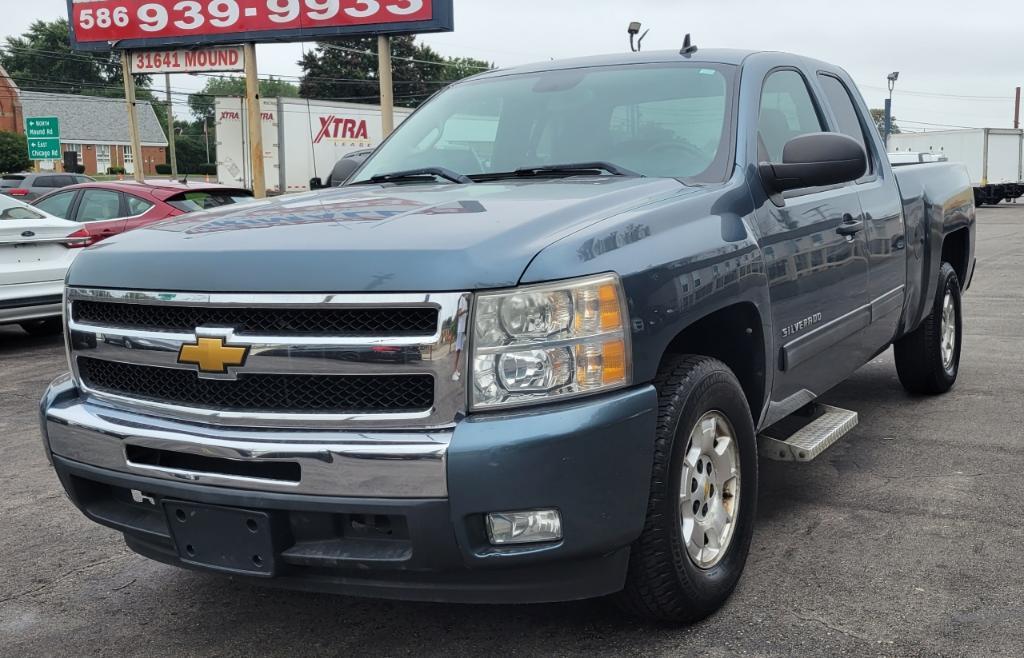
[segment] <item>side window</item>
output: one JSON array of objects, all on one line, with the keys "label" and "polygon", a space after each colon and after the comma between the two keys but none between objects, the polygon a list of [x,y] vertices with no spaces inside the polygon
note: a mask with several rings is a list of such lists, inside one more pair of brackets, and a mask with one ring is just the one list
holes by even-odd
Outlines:
[{"label": "side window", "polygon": [[149,209],[153,208],[155,204],[135,196],[131,195],[126,195],[126,197],[128,208],[128,217],[134,217],[146,213]]},{"label": "side window", "polygon": [[870,154],[867,137],[853,100],[846,86],[837,78],[831,75],[819,74],[819,80],[824,90],[829,103],[837,119],[839,132],[857,140],[865,149],[866,153]]},{"label": "side window", "polygon": [[63,186],[58,183],[59,176],[38,176],[32,186],[39,188],[58,188]]},{"label": "side window", "polygon": [[62,176],[54,176],[54,187],[66,187],[75,184],[75,180],[73,176],[67,175]]},{"label": "side window", "polygon": [[825,130],[804,78],[797,71],[783,70],[772,74],[766,79],[762,92],[759,120],[759,147],[762,151],[761,158],[773,162],[781,162],[785,144],[791,139],[806,134],[820,132]]},{"label": "side window", "polygon": [[78,212],[77,221],[84,222],[110,220],[121,217],[120,206],[120,193],[107,190],[88,189],[84,191]]},{"label": "side window", "polygon": [[51,215],[65,219],[69,219],[71,205],[77,192],[67,192],[59,193],[44,199],[35,204],[39,209]]}]

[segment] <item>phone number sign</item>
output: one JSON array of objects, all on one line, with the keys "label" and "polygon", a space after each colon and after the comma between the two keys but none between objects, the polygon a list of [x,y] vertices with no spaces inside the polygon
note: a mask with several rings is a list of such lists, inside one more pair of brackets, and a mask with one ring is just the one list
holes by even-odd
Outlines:
[{"label": "phone number sign", "polygon": [[454,29],[452,0],[68,0],[73,43],[80,50],[142,49],[194,44],[307,41],[325,37],[450,31]]}]

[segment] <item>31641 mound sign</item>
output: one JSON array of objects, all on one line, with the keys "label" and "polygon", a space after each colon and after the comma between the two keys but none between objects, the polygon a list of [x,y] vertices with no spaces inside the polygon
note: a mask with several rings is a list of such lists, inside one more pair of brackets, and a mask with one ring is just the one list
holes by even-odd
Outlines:
[{"label": "31641 mound sign", "polygon": [[77,49],[96,50],[124,49],[129,50],[196,44],[206,45],[243,42],[310,41],[320,37],[450,31],[454,28],[452,0],[84,0],[68,0],[73,39]]}]

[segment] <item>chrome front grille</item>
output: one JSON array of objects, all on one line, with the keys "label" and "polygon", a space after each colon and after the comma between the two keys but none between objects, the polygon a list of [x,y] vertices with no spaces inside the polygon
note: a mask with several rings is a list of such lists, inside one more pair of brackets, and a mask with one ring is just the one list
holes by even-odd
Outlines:
[{"label": "chrome front grille", "polygon": [[198,327],[231,327],[237,335],[342,336],[357,337],[429,336],[436,332],[438,324],[438,309],[427,307],[401,308],[242,308],[175,305],[157,306],[81,300],[73,306],[73,317],[76,322],[85,324],[139,329],[158,332],[187,333]]},{"label": "chrome front grille", "polygon": [[[352,295],[251,295],[141,292],[71,288],[67,293],[70,361],[76,381],[86,394],[110,406],[184,420],[247,427],[367,429],[410,429],[450,427],[466,412],[466,360],[458,352],[467,343],[458,331],[465,331],[472,297],[469,293]],[[179,358],[183,347],[211,338],[223,346],[245,349],[245,362],[216,373],[200,371],[200,366]]]}]

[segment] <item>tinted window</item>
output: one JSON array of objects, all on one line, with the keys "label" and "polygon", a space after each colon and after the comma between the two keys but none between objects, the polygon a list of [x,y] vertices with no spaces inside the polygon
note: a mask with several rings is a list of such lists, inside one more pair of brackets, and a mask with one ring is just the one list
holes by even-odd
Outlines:
[{"label": "tinted window", "polygon": [[93,179],[89,177],[81,175],[78,175],[74,177],[74,178],[77,183],[84,183],[93,182]]},{"label": "tinted window", "polygon": [[830,75],[819,74],[819,80],[824,90],[829,103],[838,122],[839,132],[855,139],[868,151],[867,138],[858,114],[855,108],[855,104],[848,90],[840,80]]},{"label": "tinted window", "polygon": [[66,187],[75,184],[75,177],[68,175],[58,176],[54,177],[56,180],[56,187]]},{"label": "tinted window", "polygon": [[126,197],[128,208],[128,216],[132,217],[144,214],[150,209],[154,207],[154,203],[145,200],[131,195],[126,195]]},{"label": "tinted window", "polygon": [[513,172],[522,168],[575,163],[608,162],[649,176],[721,180],[726,176],[730,149],[723,147],[730,130],[729,115],[733,68],[716,64],[637,65],[581,68],[491,77],[451,86],[406,120],[391,139],[377,150],[355,178],[357,182],[382,174],[423,167],[444,167],[469,176]]},{"label": "tinted window", "polygon": [[170,206],[187,213],[216,208],[233,204],[249,202],[254,199],[251,195],[235,191],[196,191],[183,193],[171,198],[166,201]]},{"label": "tinted window", "polygon": [[82,222],[109,220],[121,217],[120,204],[120,193],[106,190],[89,189],[84,191],[77,215],[77,221]]},{"label": "tinted window", "polygon": [[64,187],[65,185],[60,184],[60,179],[63,177],[53,176],[38,176],[35,180],[31,182],[31,187],[44,188],[55,188]]},{"label": "tinted window", "polygon": [[781,162],[785,144],[793,138],[810,133],[822,132],[824,128],[804,78],[799,73],[789,70],[784,70],[772,74],[767,78],[763,87],[759,120],[759,134],[762,157],[772,162]]},{"label": "tinted window", "polygon": [[42,200],[34,205],[41,210],[55,216],[66,219],[70,216],[70,208],[76,194],[77,193],[72,191],[53,195]]},{"label": "tinted window", "polygon": [[17,187],[24,181],[25,177],[24,176],[11,175],[5,176],[0,180],[0,189],[5,188],[13,188]]}]

